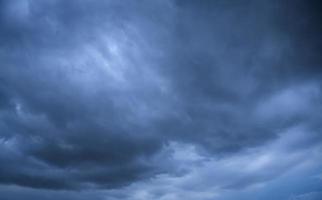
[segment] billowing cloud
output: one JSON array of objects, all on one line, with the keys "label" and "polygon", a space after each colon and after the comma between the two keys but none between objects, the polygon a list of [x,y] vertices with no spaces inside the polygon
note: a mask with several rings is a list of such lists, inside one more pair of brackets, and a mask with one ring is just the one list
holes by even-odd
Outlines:
[{"label": "billowing cloud", "polygon": [[[317,189],[321,184],[320,173],[322,140],[321,133],[322,93],[321,86],[322,74],[319,1],[295,1],[291,4],[278,1],[194,1],[168,0],[116,1],[2,0],[0,4],[0,174],[0,195],[8,199],[87,199],[91,198],[102,199],[218,199],[269,199],[269,193],[275,193],[278,199],[313,199],[321,196]],[[310,185],[304,187],[299,179],[305,179]],[[294,189],[280,187],[284,184],[292,185]]]}]

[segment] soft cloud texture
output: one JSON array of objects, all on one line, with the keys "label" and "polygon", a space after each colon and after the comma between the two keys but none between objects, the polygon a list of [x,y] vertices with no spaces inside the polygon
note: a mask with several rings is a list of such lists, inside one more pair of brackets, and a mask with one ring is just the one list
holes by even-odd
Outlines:
[{"label": "soft cloud texture", "polygon": [[0,8],[0,197],[6,199],[93,199],[161,199],[165,200],[186,199],[226,200],[235,199],[319,199],[321,195],[321,147],[322,79],[320,11],[321,6],[318,1],[268,1],[264,0],[230,1],[157,0],[153,1],[45,0],[1,0]]}]

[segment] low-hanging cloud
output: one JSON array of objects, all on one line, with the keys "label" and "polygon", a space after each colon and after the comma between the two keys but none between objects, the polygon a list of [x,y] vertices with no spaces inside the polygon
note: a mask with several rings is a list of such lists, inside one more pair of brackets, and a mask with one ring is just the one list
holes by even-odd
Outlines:
[{"label": "low-hanging cloud", "polygon": [[[113,199],[164,199],[189,198],[182,193],[191,189],[189,199],[233,199],[226,191],[242,191],[247,199],[247,189],[256,188],[271,182],[278,185],[289,169],[300,170],[300,174],[315,173],[320,161],[316,159],[321,153],[321,64],[321,54],[319,2],[295,1],[291,4],[278,1],[183,1],[179,0],[153,1],[83,1],[41,0],[13,1],[2,0],[0,4],[0,149],[0,192],[9,198],[14,190],[30,196],[51,193],[62,199],[78,198],[77,191],[102,198],[106,195]],[[313,186],[293,198],[302,199],[305,193],[315,192]],[[126,190],[131,196],[121,195]],[[301,161],[308,164],[300,167]],[[20,199],[19,194],[11,199]]]}]

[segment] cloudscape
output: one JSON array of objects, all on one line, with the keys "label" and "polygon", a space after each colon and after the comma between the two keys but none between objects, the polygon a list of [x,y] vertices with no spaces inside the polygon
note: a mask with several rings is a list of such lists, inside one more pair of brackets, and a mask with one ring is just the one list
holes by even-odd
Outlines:
[{"label": "cloudscape", "polygon": [[316,0],[78,0],[0,0],[0,200],[222,200],[322,200],[322,3]]}]

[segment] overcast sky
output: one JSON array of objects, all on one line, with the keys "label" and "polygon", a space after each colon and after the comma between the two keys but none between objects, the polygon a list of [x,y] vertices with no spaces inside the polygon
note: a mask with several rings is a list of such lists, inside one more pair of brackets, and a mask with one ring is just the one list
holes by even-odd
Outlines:
[{"label": "overcast sky", "polygon": [[0,0],[0,200],[227,200],[322,200],[322,26],[321,3],[316,0],[92,0]]}]

